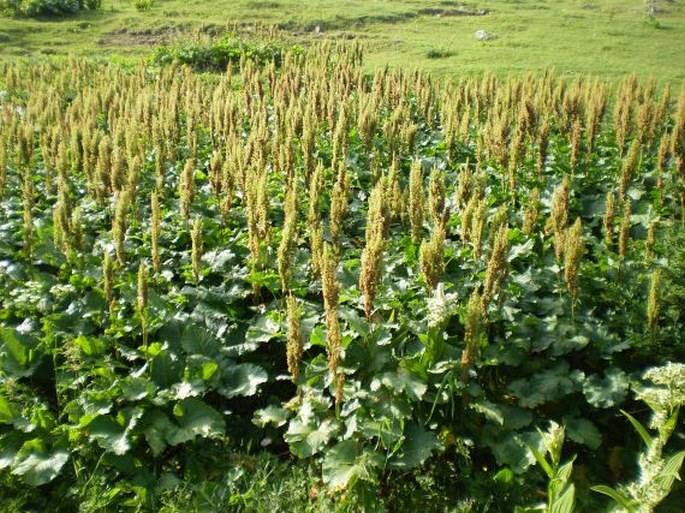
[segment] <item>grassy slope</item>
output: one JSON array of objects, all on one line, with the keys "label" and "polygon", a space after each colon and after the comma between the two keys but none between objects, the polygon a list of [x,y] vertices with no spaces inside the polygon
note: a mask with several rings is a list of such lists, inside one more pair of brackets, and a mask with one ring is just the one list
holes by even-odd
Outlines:
[{"label": "grassy slope", "polygon": [[[659,0],[658,28],[644,19],[642,0],[485,0],[463,3],[434,0],[349,0],[343,10],[337,0],[284,0],[268,1],[234,0],[158,0],[150,12],[137,12],[131,0],[105,0],[103,11],[58,21],[14,20],[0,19],[0,57],[49,53],[75,53],[132,57],[144,55],[150,47],[193,29],[224,26],[228,23],[261,21],[282,24],[301,42],[352,33],[367,45],[367,65],[371,68],[382,65],[419,67],[445,75],[467,72],[523,72],[553,68],[563,72],[614,77],[631,72],[643,77],[653,75],[661,81],[678,82],[685,78],[685,0]],[[461,16],[418,14],[420,10],[430,8],[453,10],[461,7],[490,9],[487,16]],[[497,35],[497,39],[484,43],[476,41],[472,33],[481,28]],[[430,59],[426,55],[432,49],[451,54],[444,58]]]}]

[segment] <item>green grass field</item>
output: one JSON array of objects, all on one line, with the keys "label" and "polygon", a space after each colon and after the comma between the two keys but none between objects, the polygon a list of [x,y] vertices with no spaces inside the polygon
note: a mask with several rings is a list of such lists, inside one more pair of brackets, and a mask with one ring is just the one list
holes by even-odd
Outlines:
[{"label": "green grass field", "polygon": [[[342,9],[339,2],[331,0],[279,0],[273,1],[239,0],[195,1],[157,0],[149,11],[138,12],[131,0],[106,0],[101,11],[59,20],[34,20],[0,19],[0,58],[72,53],[135,58],[146,55],[152,47],[188,36],[197,30],[216,31],[234,23],[264,22],[282,27],[297,41],[304,44],[324,38],[353,37],[364,42],[367,53],[365,61],[369,69],[387,65],[426,69],[443,76],[489,72],[504,74],[532,72],[553,68],[561,73],[590,74],[611,79],[631,72],[641,77],[653,76],[662,82],[678,82],[685,77],[685,3],[681,0],[657,1],[658,13],[654,19],[645,18],[642,0],[514,0],[471,2],[399,0],[351,0]],[[483,43],[474,39],[474,31],[484,29],[497,37]]]}]

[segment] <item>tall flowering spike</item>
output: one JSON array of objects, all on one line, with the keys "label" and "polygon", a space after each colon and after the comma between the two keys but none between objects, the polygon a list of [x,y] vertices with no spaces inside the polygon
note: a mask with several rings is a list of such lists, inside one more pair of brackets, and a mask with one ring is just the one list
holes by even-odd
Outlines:
[{"label": "tall flowering spike", "polygon": [[365,236],[366,242],[361,258],[361,269],[359,283],[360,289],[364,297],[364,307],[367,318],[371,317],[374,302],[381,273],[381,260],[385,244],[384,235],[385,230],[384,205],[384,200],[385,179],[380,179],[370,194],[368,205],[368,210],[366,232]]},{"label": "tall flowering spike", "polygon": [[83,223],[81,217],[81,208],[79,206],[73,210],[69,223],[71,228],[70,239],[70,250],[79,251],[83,251],[85,239],[83,229]]},{"label": "tall flowering spike", "polygon": [[324,300],[324,308],[328,311],[337,309],[339,294],[339,283],[337,277],[337,260],[333,250],[329,244],[324,243],[322,258],[323,262],[322,271],[322,289]]},{"label": "tall flowering spike", "polygon": [[466,205],[462,210],[461,215],[461,241],[465,244],[471,240],[471,233],[472,219],[475,211],[479,203],[480,199],[473,194]]},{"label": "tall flowering spike", "polygon": [[112,177],[111,173],[112,169],[111,160],[111,141],[109,136],[104,136],[98,144],[96,164],[96,173],[99,181],[98,188],[98,197],[103,198],[111,193],[111,185]]},{"label": "tall flowering spike", "polygon": [[605,213],[603,219],[604,241],[607,248],[611,248],[613,241],[613,228],[615,212],[615,204],[613,191],[608,191],[606,198],[606,204]]},{"label": "tall flowering spike", "polygon": [[570,166],[573,173],[576,169],[577,163],[578,162],[581,148],[582,134],[582,124],[580,118],[576,118],[573,124],[572,130],[571,141],[571,145]]},{"label": "tall flowering spike", "polygon": [[292,259],[296,248],[297,238],[298,207],[297,186],[297,180],[292,180],[291,184],[286,193],[284,206],[285,212],[285,220],[281,240],[279,244],[277,259],[278,270],[281,281],[281,287],[283,292],[290,290],[292,277]]},{"label": "tall flowering spike", "polygon": [[114,262],[109,253],[105,253],[103,261],[103,287],[105,295],[110,312],[113,312],[115,304],[114,287]]},{"label": "tall flowering spike", "polygon": [[584,245],[581,219],[577,218],[573,226],[568,229],[565,239],[564,262],[564,277],[567,289],[568,289],[575,301],[578,293],[579,275],[581,261],[584,250]]},{"label": "tall flowering spike", "polygon": [[391,165],[390,172],[386,181],[386,193],[388,201],[387,202],[386,209],[389,215],[386,221],[390,222],[391,220],[397,222],[401,221],[405,210],[404,205],[404,198],[400,184],[399,171],[399,163],[395,158]]},{"label": "tall flowering spike", "polygon": [[421,244],[419,255],[420,269],[424,280],[430,289],[434,289],[438,284],[444,273],[444,245],[446,234],[443,224],[434,226],[429,239]]},{"label": "tall flowering spike", "polygon": [[68,251],[68,241],[69,237],[67,232],[68,228],[65,224],[69,219],[65,216],[64,211],[65,210],[61,203],[58,202],[53,209],[53,227],[52,232],[53,236],[53,240],[55,247],[60,249],[66,255]]},{"label": "tall flowering spike", "polygon": [[475,259],[480,259],[482,252],[482,243],[487,217],[488,205],[487,200],[483,199],[477,201],[471,219],[470,227],[468,231],[472,245]]},{"label": "tall flowering spike", "polygon": [[[260,271],[262,264],[262,239],[259,232],[258,188],[255,184],[251,187],[247,187],[244,191],[244,198],[247,216],[248,237],[250,253],[250,267],[252,272]],[[260,287],[258,282],[253,281],[253,291],[256,297],[259,293]],[[253,169],[249,173],[253,178],[256,173]]]},{"label": "tall flowering spike", "polygon": [[268,243],[270,239],[270,233],[271,223],[269,215],[270,204],[269,200],[268,181],[268,175],[264,167],[260,172],[260,176],[257,185],[257,202],[256,206],[257,222],[258,231],[260,238]]},{"label": "tall flowering spike", "polygon": [[179,183],[179,192],[181,215],[184,219],[188,219],[190,213],[190,209],[195,193],[195,183],[194,178],[195,168],[195,164],[193,160],[189,158],[186,162],[182,171]]},{"label": "tall flowering spike", "polygon": [[508,255],[509,251],[508,226],[505,225],[500,227],[494,239],[490,252],[481,302],[481,307],[483,312],[487,312],[488,307],[494,296],[500,289],[502,284],[508,273]]},{"label": "tall flowering spike", "polygon": [[549,144],[550,123],[546,118],[538,132],[537,141],[537,167],[538,173],[541,177],[544,170],[547,157],[547,153]]},{"label": "tall flowering spike", "polygon": [[501,205],[496,211],[492,218],[490,222],[488,243],[489,247],[493,247],[495,237],[501,227],[508,224],[508,209],[507,205]]},{"label": "tall flowering spike", "polygon": [[287,364],[291,377],[293,383],[298,384],[300,377],[300,365],[303,349],[303,339],[300,322],[300,314],[296,298],[290,293],[287,297],[287,319],[288,323],[287,340]]},{"label": "tall flowering spike", "polygon": [[662,173],[665,171],[668,159],[670,149],[671,137],[670,133],[668,131],[664,131],[661,137],[657,152],[657,159],[655,168],[657,172],[657,188],[661,189],[663,186],[663,180]]},{"label": "tall flowering spike", "polygon": [[645,251],[644,255],[645,261],[651,261],[654,257],[654,247],[656,243],[656,233],[658,221],[654,221],[650,222],[648,229],[647,237],[645,243]]},{"label": "tall flowering spike", "polygon": [[629,199],[626,199],[624,203],[623,214],[620,226],[619,237],[619,255],[622,261],[624,259],[627,252],[628,244],[630,236],[631,220],[631,203]]},{"label": "tall flowering spike", "polygon": [[127,219],[130,203],[129,193],[125,190],[118,194],[112,228],[112,236],[114,243],[118,263],[123,266],[125,263],[125,249],[124,244],[127,227]]},{"label": "tall flowering spike", "polygon": [[423,184],[423,175],[420,160],[416,159],[412,163],[410,171],[409,182],[409,197],[408,201],[409,211],[409,218],[411,226],[411,233],[414,244],[417,244],[421,238],[421,233],[423,225],[425,208],[425,198]]},{"label": "tall flowering spike", "polygon": [[112,190],[119,191],[125,186],[125,177],[124,173],[125,163],[125,153],[123,149],[118,146],[115,146],[112,151],[111,158],[111,168],[110,175],[108,179],[110,181]]},{"label": "tall flowering spike", "polygon": [[144,316],[144,312],[148,304],[148,284],[147,280],[148,278],[147,267],[144,261],[140,261],[137,277],[137,309],[140,316]]},{"label": "tall flowering spike", "polygon": [[640,141],[636,138],[631,144],[630,148],[626,157],[624,158],[621,171],[621,175],[619,185],[619,194],[618,198],[620,203],[624,200],[626,192],[635,173],[638,167],[640,156]]},{"label": "tall flowering spike", "polygon": [[458,177],[457,186],[455,194],[455,202],[458,210],[462,212],[474,194],[474,174],[467,162],[466,164],[461,167]]},{"label": "tall flowering spike", "polygon": [[330,222],[331,239],[333,244],[334,251],[339,254],[341,245],[342,225],[343,220],[348,208],[348,196],[344,184],[338,179],[334,184],[331,195]]},{"label": "tall flowering spike", "polygon": [[625,80],[617,99],[616,100],[614,110],[614,125],[616,137],[616,143],[621,154],[623,153],[626,141],[630,133],[632,118],[632,105],[633,99],[629,84]]},{"label": "tall flowering spike", "polygon": [[524,211],[523,220],[523,225],[522,229],[525,234],[529,236],[532,234],[539,218],[540,198],[540,190],[536,188],[532,190],[528,199],[528,203]]},{"label": "tall flowering spike", "polygon": [[335,396],[336,404],[340,404],[342,397],[344,379],[344,375],[339,369],[339,362],[341,346],[341,331],[339,323],[337,310],[338,306],[339,290],[340,286],[337,277],[337,258],[334,252],[328,244],[324,244],[322,259],[323,260],[322,273],[322,285],[326,315],[327,331],[327,349],[329,369],[332,381],[335,387]]},{"label": "tall flowering spike", "polygon": [[660,300],[661,278],[661,271],[657,269],[651,274],[647,309],[647,322],[649,330],[653,337],[657,338],[660,312]]},{"label": "tall flowering spike", "polygon": [[202,218],[198,216],[195,219],[192,226],[191,235],[192,248],[191,249],[191,260],[194,280],[196,284],[199,283],[201,265],[201,261],[203,253],[203,223]]},{"label": "tall flowering spike", "polygon": [[552,199],[552,208],[550,221],[554,234],[555,258],[560,261],[563,253],[564,245],[564,237],[568,221],[568,184],[565,179],[554,191]]},{"label": "tall flowering spike", "polygon": [[448,210],[445,203],[446,197],[444,173],[436,166],[434,166],[431,172],[429,186],[429,212],[435,225],[443,225],[446,223],[448,215]]},{"label": "tall flowering spike", "polygon": [[464,340],[465,346],[461,356],[462,382],[466,383],[468,381],[470,372],[472,369],[479,351],[479,343],[483,312],[481,307],[482,303],[482,299],[477,289],[471,294],[467,305]]},{"label": "tall flowering spike", "polygon": [[321,208],[322,194],[324,186],[324,179],[325,177],[323,163],[319,161],[312,174],[309,181],[309,190],[308,192],[309,198],[307,222],[310,230],[320,225],[321,221]]},{"label": "tall flowering spike", "polygon": [[159,196],[156,190],[151,193],[151,214],[150,225],[151,247],[151,251],[153,271],[158,274],[161,268],[161,250],[160,246],[161,226],[161,216]]},{"label": "tall flowering spike", "polygon": [[682,180],[685,180],[685,83],[681,89],[672,132],[671,147],[671,153],[675,162],[677,170]]}]

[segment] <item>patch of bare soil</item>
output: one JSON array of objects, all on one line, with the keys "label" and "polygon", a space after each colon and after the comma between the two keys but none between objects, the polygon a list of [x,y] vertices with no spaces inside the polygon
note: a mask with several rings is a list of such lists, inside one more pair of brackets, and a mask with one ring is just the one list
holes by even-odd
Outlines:
[{"label": "patch of bare soil", "polygon": [[147,46],[152,47],[162,45],[167,45],[187,32],[183,27],[165,27],[163,28],[136,30],[125,28],[118,29],[104,35],[97,43],[101,46]]},{"label": "patch of bare soil", "polygon": [[481,8],[477,9],[467,6],[460,5],[452,2],[443,2],[442,5],[456,6],[457,7],[445,8],[426,8],[416,11],[420,15],[429,15],[442,17],[459,16],[483,16],[489,14],[489,10]]}]

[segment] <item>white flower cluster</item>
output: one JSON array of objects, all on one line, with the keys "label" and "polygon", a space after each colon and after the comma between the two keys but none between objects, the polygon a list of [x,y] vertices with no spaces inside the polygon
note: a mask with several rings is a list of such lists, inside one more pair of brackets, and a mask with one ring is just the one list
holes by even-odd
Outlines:
[{"label": "white flower cluster", "polygon": [[665,366],[651,368],[645,373],[643,377],[645,381],[651,381],[655,386],[646,386],[637,392],[636,397],[648,404],[654,411],[654,415],[651,422],[651,427],[656,428],[664,423],[667,417],[675,409],[685,405],[685,364],[668,362]]},{"label": "white flower cluster", "polygon": [[429,327],[437,327],[450,317],[456,313],[458,305],[458,293],[445,293],[444,284],[443,282],[437,284],[436,288],[434,289],[432,297],[427,299],[428,313],[428,323]]}]

